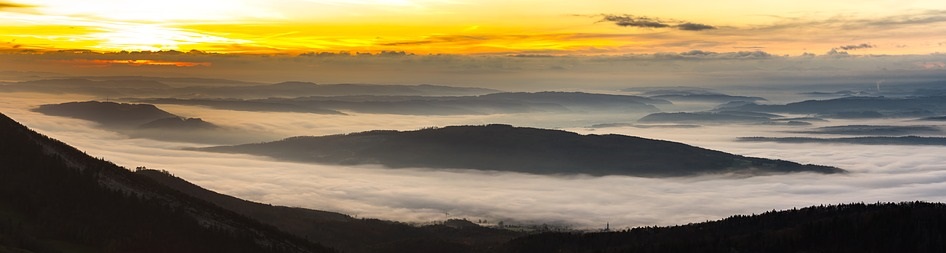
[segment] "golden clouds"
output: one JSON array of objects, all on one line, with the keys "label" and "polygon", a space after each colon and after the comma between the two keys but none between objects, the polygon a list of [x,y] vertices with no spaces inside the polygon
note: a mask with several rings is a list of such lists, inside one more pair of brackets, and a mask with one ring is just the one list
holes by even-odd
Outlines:
[{"label": "golden clouds", "polygon": [[[134,1],[104,0],[74,1],[68,0],[35,0],[28,3],[0,3],[0,41],[10,49],[57,50],[80,49],[110,51],[198,50],[225,53],[294,54],[309,52],[359,52],[404,51],[417,54],[506,54],[529,53],[556,54],[611,54],[677,52],[690,50],[729,51],[754,48],[778,54],[824,53],[840,45],[856,45],[867,43],[875,46],[855,52],[866,54],[930,53],[942,51],[939,45],[946,41],[940,34],[946,33],[946,12],[935,9],[937,3],[920,1],[907,5],[919,9],[885,8],[863,8],[837,14],[824,14],[850,5],[811,6],[800,4],[770,8],[755,2],[731,0],[712,3],[690,3],[686,9],[677,8],[682,2],[594,1],[483,0],[479,1],[455,0],[204,0],[200,1],[170,0],[155,4],[144,4]],[[862,13],[857,10],[869,10],[877,13]]]}]

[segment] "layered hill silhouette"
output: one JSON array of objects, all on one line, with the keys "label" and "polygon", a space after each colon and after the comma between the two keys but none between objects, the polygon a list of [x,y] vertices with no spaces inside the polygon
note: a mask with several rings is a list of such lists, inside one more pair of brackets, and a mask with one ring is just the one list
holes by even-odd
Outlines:
[{"label": "layered hill silhouette", "polygon": [[690,146],[685,144],[620,135],[583,135],[565,131],[530,128],[496,124],[480,126],[456,126],[408,131],[376,131],[316,137],[294,137],[275,142],[202,148],[203,151],[256,154],[287,160],[331,164],[355,165],[360,164],[379,164],[394,168],[418,167],[433,168],[450,168],[549,174],[625,175],[651,177],[688,176],[711,173],[776,173],[799,172],[840,173],[845,171],[834,167],[815,165],[804,165],[793,162],[741,156]]},{"label": "layered hill silhouette", "polygon": [[0,201],[0,252],[334,252],[334,250],[292,236],[269,226],[172,189],[106,161],[93,158],[74,148],[39,134],[0,114]]},{"label": "layered hill silhouette", "polygon": [[731,123],[760,123],[769,122],[779,115],[768,115],[760,113],[736,112],[685,112],[663,113],[653,113],[639,119],[638,122],[645,123],[702,123],[706,124]]},{"label": "layered hill silhouette", "polygon": [[344,84],[319,84],[308,82],[286,82],[271,84],[262,84],[239,81],[216,79],[182,78],[168,78],[120,76],[116,77],[97,77],[37,80],[0,84],[0,92],[33,92],[57,94],[81,94],[99,96],[124,97],[195,97],[234,98],[248,99],[276,97],[327,96],[384,95],[417,96],[462,96],[486,94],[499,92],[498,90],[479,88],[457,87],[425,84],[417,85]]},{"label": "layered hill silhouette", "polygon": [[670,101],[636,96],[586,93],[580,92],[512,92],[470,96],[394,96],[390,95],[340,96],[316,96],[289,98],[243,99],[180,99],[176,98],[142,99],[138,101],[143,103],[197,105],[220,109],[246,111],[301,112],[321,114],[342,114],[338,111],[347,111],[361,113],[370,113],[412,115],[478,115],[508,113],[547,112],[656,112],[660,110],[654,105],[668,105]]},{"label": "layered hill silhouette", "polygon": [[833,126],[821,127],[807,131],[796,131],[796,133],[821,134],[840,135],[880,136],[901,136],[927,134],[939,134],[944,132],[941,128],[934,126],[911,125],[907,126],[887,125],[844,125],[842,126]]},{"label": "layered hill silhouette", "polygon": [[824,100],[810,100],[780,105],[763,105],[754,103],[730,107],[726,110],[736,110],[762,112],[802,114],[811,114],[831,118],[871,118],[894,117],[929,117],[946,113],[946,95],[932,96],[888,97],[848,97]]},{"label": "layered hill silhouette", "polygon": [[872,136],[852,137],[830,138],[796,137],[740,137],[737,141],[750,142],[765,142],[788,143],[810,143],[833,144],[848,144],[871,145],[923,145],[946,146],[946,137],[937,137],[915,136]]}]

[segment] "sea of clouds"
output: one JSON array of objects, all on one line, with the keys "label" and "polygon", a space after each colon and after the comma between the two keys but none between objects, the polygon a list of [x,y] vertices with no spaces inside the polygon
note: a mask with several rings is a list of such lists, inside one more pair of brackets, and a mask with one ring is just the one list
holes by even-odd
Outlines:
[{"label": "sea of clouds", "polygon": [[95,157],[103,158],[128,168],[140,166],[165,170],[208,189],[259,202],[339,212],[356,216],[422,223],[450,218],[485,219],[494,222],[539,224],[544,223],[591,229],[600,228],[609,222],[612,228],[682,224],[723,218],[736,214],[749,214],[814,205],[859,202],[912,201],[916,200],[946,202],[946,169],[946,147],[831,144],[785,144],[735,141],[738,136],[800,136],[787,132],[827,125],[874,124],[897,125],[921,124],[905,120],[841,121],[820,122],[813,126],[713,125],[694,128],[641,128],[632,126],[594,129],[586,127],[598,123],[631,122],[643,115],[601,115],[577,113],[573,115],[534,114],[460,116],[416,116],[361,114],[341,115],[241,112],[186,106],[164,106],[160,108],[182,116],[195,117],[230,127],[268,133],[238,141],[267,141],[295,135],[325,135],[381,129],[409,130],[432,126],[498,123],[561,129],[587,134],[621,134],[673,141],[743,155],[835,166],[850,171],[845,174],[800,173],[756,176],[734,175],[712,175],[671,178],[644,178],[624,176],[597,177],[574,175],[553,176],[465,170],[389,169],[378,166],[339,166],[283,162],[257,156],[188,151],[183,148],[203,146],[207,144],[161,141],[127,137],[87,121],[42,115],[28,110],[41,104],[86,100],[91,97],[17,93],[5,94],[0,103],[0,111],[37,131],[72,145]]}]

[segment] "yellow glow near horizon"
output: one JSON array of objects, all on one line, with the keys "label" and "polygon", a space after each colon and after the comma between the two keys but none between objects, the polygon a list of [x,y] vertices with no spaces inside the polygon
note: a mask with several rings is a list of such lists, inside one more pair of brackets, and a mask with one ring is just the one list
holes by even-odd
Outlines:
[{"label": "yellow glow near horizon", "polygon": [[[670,52],[694,49],[718,51],[763,50],[779,54],[822,53],[839,46],[866,43],[874,46],[855,52],[886,53],[929,53],[942,51],[941,46],[946,40],[946,2],[933,0],[901,2],[884,0],[866,1],[841,0],[829,2],[806,0],[788,2],[729,0],[707,2],[678,0],[652,1],[426,0],[205,0],[195,1],[173,0],[145,4],[138,1],[106,0],[73,1],[69,0],[40,0],[11,2],[0,0],[0,26],[0,50],[32,49],[43,50],[84,49],[100,51],[177,50],[196,50],[227,53],[300,53],[312,51],[356,51],[360,52],[403,51],[420,54],[433,53],[467,54],[490,53],[608,54]],[[666,24],[662,27],[622,27],[613,22],[601,22],[602,14],[643,16]],[[691,31],[674,28],[683,23],[707,24],[718,29]]]}]

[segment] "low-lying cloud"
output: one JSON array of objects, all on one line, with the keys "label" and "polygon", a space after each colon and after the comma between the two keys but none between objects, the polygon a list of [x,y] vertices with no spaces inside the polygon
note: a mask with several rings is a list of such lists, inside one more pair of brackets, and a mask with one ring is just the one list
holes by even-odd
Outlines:
[{"label": "low-lying cloud", "polygon": [[[281,162],[255,156],[209,153],[180,150],[193,144],[134,139],[96,128],[95,124],[79,120],[41,115],[27,110],[32,105],[75,99],[15,94],[0,101],[0,111],[43,133],[75,146],[95,157],[101,157],[126,167],[144,166],[154,169],[165,169],[176,175],[213,190],[260,202],[341,212],[352,215],[422,223],[450,218],[486,219],[492,221],[565,224],[581,228],[601,228],[607,223],[618,228],[648,225],[669,225],[717,219],[736,214],[758,213],[771,210],[834,203],[919,200],[946,201],[946,158],[941,157],[946,147],[924,147],[894,148],[878,146],[753,143],[733,142],[739,136],[789,136],[788,131],[800,129],[790,126],[705,126],[698,128],[646,128],[620,127],[601,129],[571,127],[566,130],[595,134],[616,133],[676,141],[738,154],[836,166],[849,170],[849,174],[829,175],[805,173],[747,177],[721,175],[662,179],[619,176],[596,177],[580,176],[552,176],[460,170],[403,169],[392,170],[374,166],[333,166]],[[422,117],[383,115],[317,115],[232,112],[183,106],[164,108],[179,115],[198,116],[215,122],[295,135],[319,135],[375,129],[415,129],[423,127],[462,124],[507,123],[523,125],[574,121],[568,116],[523,114],[504,116]],[[584,121],[613,122],[624,119],[622,115],[605,115]],[[849,125],[853,122],[818,123]]]}]

